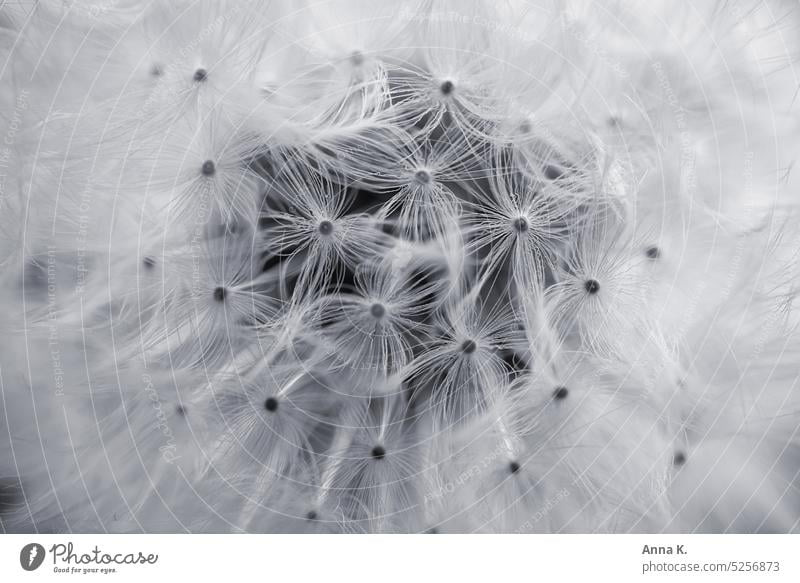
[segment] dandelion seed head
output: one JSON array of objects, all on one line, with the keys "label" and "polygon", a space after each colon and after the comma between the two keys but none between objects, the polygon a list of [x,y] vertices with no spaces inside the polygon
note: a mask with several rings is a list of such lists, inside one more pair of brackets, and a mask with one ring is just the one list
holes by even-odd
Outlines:
[{"label": "dandelion seed head", "polygon": [[[793,172],[793,53],[786,43],[796,28],[797,7],[770,12],[740,0],[733,10],[659,3],[644,10],[571,1],[557,9],[525,3],[459,3],[379,0],[306,5],[199,0],[191,5],[110,3],[87,23],[49,1],[30,13],[13,6],[1,17],[7,67],[0,71],[1,148],[0,284],[5,423],[0,474],[21,477],[13,505],[0,498],[0,522],[11,531],[481,532],[792,531],[800,524],[792,463],[798,423],[796,306],[798,267]],[[112,473],[119,490],[103,487]]]}]

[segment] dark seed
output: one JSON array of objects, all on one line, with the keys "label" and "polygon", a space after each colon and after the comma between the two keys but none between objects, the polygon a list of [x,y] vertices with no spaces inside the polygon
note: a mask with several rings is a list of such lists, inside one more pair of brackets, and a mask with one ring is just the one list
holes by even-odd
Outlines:
[{"label": "dark seed", "polygon": [[214,161],[208,160],[203,163],[201,171],[204,176],[210,176],[214,175],[216,170]]},{"label": "dark seed", "polygon": [[362,65],[364,62],[364,57],[361,52],[356,50],[351,53],[350,60],[351,64],[357,67]]},{"label": "dark seed", "polygon": [[227,294],[227,290],[223,287],[216,287],[213,293],[214,299],[218,302],[223,302],[225,299]]},{"label": "dark seed", "polygon": [[470,339],[463,342],[461,346],[461,350],[466,354],[470,354],[474,353],[477,347],[476,342]]},{"label": "dark seed", "polygon": [[431,173],[426,170],[422,169],[415,172],[415,179],[418,183],[423,184],[428,184],[432,181]]},{"label": "dark seed", "polygon": [[552,165],[548,165],[544,171],[545,177],[550,180],[556,180],[562,177],[563,173],[562,169],[556,166]]}]

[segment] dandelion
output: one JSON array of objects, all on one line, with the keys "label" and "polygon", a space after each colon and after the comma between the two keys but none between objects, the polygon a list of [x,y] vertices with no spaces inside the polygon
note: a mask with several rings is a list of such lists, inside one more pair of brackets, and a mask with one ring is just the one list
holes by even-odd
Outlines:
[{"label": "dandelion", "polygon": [[539,6],[527,3],[342,1],[294,6],[282,1],[8,4],[0,16],[0,313],[2,396],[0,400],[0,522],[8,531],[219,532],[793,532],[799,528],[796,477],[798,248],[793,173],[796,133],[793,31],[797,7],[766,9],[751,0],[701,7],[576,2]]}]

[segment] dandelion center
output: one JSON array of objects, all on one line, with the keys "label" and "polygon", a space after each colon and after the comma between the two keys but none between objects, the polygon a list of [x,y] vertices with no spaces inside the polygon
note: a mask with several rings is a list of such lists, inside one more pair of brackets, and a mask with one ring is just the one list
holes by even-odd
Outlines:
[{"label": "dandelion center", "polygon": [[475,341],[471,339],[468,339],[463,342],[461,346],[461,351],[465,354],[471,354],[475,352],[477,345]]},{"label": "dandelion center", "polygon": [[202,68],[198,68],[195,72],[193,76],[193,80],[198,83],[203,82],[207,79],[207,73],[206,69]]},{"label": "dandelion center", "polygon": [[515,461],[511,461],[509,465],[509,471],[513,474],[517,473],[521,467],[519,463]]},{"label": "dandelion center", "polygon": [[266,399],[265,404],[265,409],[269,412],[273,412],[277,411],[278,407],[278,401],[275,397],[270,397]]},{"label": "dandelion center", "polygon": [[660,256],[660,249],[656,246],[651,246],[646,249],[645,253],[648,258],[654,260],[659,258]]},{"label": "dandelion center", "polygon": [[318,230],[321,235],[328,236],[332,234],[334,229],[334,226],[332,222],[328,220],[321,220],[318,225]]},{"label": "dandelion center", "polygon": [[674,454],[673,459],[673,463],[676,467],[680,467],[686,463],[686,456],[684,452],[679,451]]},{"label": "dandelion center", "polygon": [[386,452],[384,446],[377,445],[372,449],[371,454],[372,457],[377,460],[382,460],[385,456]]},{"label": "dandelion center", "polygon": [[584,284],[585,289],[588,294],[593,295],[600,291],[600,285],[598,281],[593,279],[588,279]]},{"label": "dandelion center", "polygon": [[554,399],[559,400],[563,400],[567,397],[569,392],[567,388],[563,386],[559,386],[554,390],[553,395]]}]

